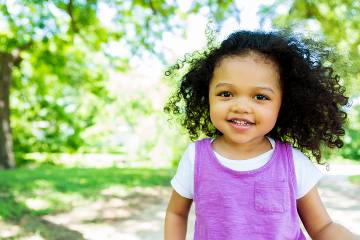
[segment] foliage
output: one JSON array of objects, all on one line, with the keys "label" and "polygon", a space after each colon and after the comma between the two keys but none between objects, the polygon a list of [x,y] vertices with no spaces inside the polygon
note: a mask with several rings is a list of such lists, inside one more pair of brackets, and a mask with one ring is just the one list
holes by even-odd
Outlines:
[{"label": "foliage", "polygon": [[[290,29],[307,33],[323,39],[336,48],[337,52],[341,55],[342,59],[338,59],[336,65],[337,69],[345,83],[349,93],[353,94],[360,91],[358,81],[360,77],[360,73],[356,70],[360,68],[359,48],[360,42],[360,34],[358,30],[360,27],[360,5],[358,1],[338,0],[321,0],[317,1],[305,0],[296,0],[291,2],[283,0],[276,0],[272,6],[263,6],[259,12],[262,17],[263,22],[268,16],[272,21],[275,27]],[[281,14],[278,13],[280,9],[289,9]]]},{"label": "foliage", "polygon": [[[189,15],[203,12],[220,22],[237,10],[233,8],[232,1],[215,1],[207,0],[194,2],[188,9],[181,10],[177,1],[99,1],[95,0],[83,1],[39,1],[16,0],[12,1],[0,1],[0,52],[19,53],[20,58],[13,70],[13,85],[11,91],[11,122],[13,131],[14,147],[16,152],[73,152],[82,147],[82,151],[97,148],[102,149],[102,145],[92,139],[84,137],[84,132],[95,124],[103,108],[115,99],[108,97],[109,93],[106,87],[109,71],[124,71],[129,69],[129,56],[141,56],[145,52],[149,52],[163,59],[161,41],[164,32],[184,33],[184,21]],[[131,110],[124,114],[124,120],[131,128],[135,125],[133,113],[148,115],[151,110],[146,98],[137,97],[125,103],[131,106]]]},{"label": "foliage", "polygon": [[[53,152],[74,151],[80,147],[84,142],[80,135],[82,130],[94,124],[94,118],[97,112],[102,106],[111,101],[107,96],[107,91],[103,85],[103,80],[106,76],[104,68],[98,63],[89,63],[91,56],[84,48],[84,50],[68,45],[57,52],[49,52],[46,46],[42,50],[40,45],[36,51],[26,54],[22,63],[21,68],[15,71],[13,76],[12,107],[12,124],[14,136],[14,146],[16,152],[44,152],[42,151]],[[22,88],[27,91],[21,91]]]},{"label": "foliage", "polygon": [[352,110],[351,114],[349,114],[349,118],[348,125],[346,130],[346,134],[344,140],[345,143],[343,149],[341,149],[340,154],[345,158],[349,159],[353,159],[357,161],[360,161],[360,131],[359,133],[360,125],[360,105],[356,105]]},{"label": "foliage", "polygon": [[[80,136],[81,130],[93,124],[94,115],[101,105],[109,101],[106,97],[107,93],[102,83],[107,75],[102,62],[92,61],[95,57],[94,51],[98,50],[101,42],[106,40],[103,35],[105,29],[99,25],[99,21],[94,14],[94,1],[88,1],[82,5],[78,3],[70,9],[61,1],[48,2],[38,1],[13,1],[10,6],[8,2],[0,3],[1,17],[4,25],[0,31],[1,39],[0,50],[4,52],[20,52],[20,63],[13,69],[13,83],[11,93],[11,120],[14,136],[14,147],[16,152],[43,151],[55,152],[64,151],[74,151],[85,142]],[[79,28],[83,34],[89,29],[86,40],[74,34]],[[66,10],[70,16],[66,16]],[[96,37],[92,35],[100,34]]]}]

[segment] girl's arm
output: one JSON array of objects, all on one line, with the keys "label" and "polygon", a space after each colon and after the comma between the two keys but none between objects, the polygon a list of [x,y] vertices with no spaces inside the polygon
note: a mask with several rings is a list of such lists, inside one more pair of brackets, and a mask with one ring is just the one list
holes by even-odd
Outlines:
[{"label": "girl's arm", "polygon": [[336,240],[340,239],[345,240],[350,240],[355,239],[355,236],[348,230],[344,227],[340,225],[333,222],[327,212],[321,200],[316,187],[314,187],[303,197],[297,201],[297,206],[300,217],[307,231],[312,239],[317,240]]},{"label": "girl's arm", "polygon": [[165,222],[165,240],[185,240],[186,236],[187,224],[189,211],[192,203],[192,199],[188,199],[183,197],[173,190],[168,206],[166,213]]}]

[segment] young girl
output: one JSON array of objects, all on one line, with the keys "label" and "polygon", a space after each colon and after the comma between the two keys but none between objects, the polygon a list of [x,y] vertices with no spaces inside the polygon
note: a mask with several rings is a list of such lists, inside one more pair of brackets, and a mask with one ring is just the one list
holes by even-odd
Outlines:
[{"label": "young girl", "polygon": [[329,52],[322,49],[320,44],[310,40],[303,41],[281,32],[258,32],[240,31],[232,34],[217,47],[185,59],[183,63],[191,66],[182,78],[180,87],[166,105],[165,110],[179,117],[182,125],[186,127],[192,139],[197,139],[201,134],[209,137],[190,144],[181,160],[176,174],[171,182],[174,189],[167,209],[165,223],[165,240],[185,239],[189,209],[194,200],[196,217],[194,239],[198,240],[247,239],[292,240],[305,239],[300,227],[298,216],[312,239],[352,239],[353,235],[348,230],[332,221],[323,205],[315,185],[322,176],[304,153],[311,155],[320,163],[321,153],[320,146],[341,147],[343,143],[339,136],[344,135],[343,125],[347,115],[341,108],[347,104],[348,98],[344,96],[344,90],[339,83],[339,77],[335,75],[332,68],[324,65]]}]

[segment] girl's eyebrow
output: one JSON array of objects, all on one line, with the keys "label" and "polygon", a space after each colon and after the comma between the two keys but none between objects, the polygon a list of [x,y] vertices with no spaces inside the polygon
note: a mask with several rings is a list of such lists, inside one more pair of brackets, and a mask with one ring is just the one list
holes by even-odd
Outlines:
[{"label": "girl's eyebrow", "polygon": [[268,87],[256,87],[256,89],[259,89],[271,92],[274,94],[275,94],[275,92],[272,88]]},{"label": "girl's eyebrow", "polygon": [[[255,89],[259,89],[271,92],[274,94],[275,94],[275,92],[272,88],[268,87],[259,86],[255,87]],[[215,88],[219,88],[225,86],[233,87],[234,86],[233,84],[221,82],[222,83],[218,83],[215,87]]]},{"label": "girl's eyebrow", "polygon": [[222,83],[218,83],[215,87],[215,88],[219,88],[224,86],[228,86],[233,87],[234,85],[233,84],[221,82]]}]

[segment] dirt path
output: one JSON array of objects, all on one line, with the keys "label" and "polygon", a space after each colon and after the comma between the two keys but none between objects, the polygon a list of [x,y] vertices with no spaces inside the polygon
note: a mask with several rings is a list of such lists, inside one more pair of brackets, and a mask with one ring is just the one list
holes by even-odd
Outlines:
[{"label": "dirt path", "polygon": [[319,191],[323,201],[329,213],[333,220],[344,225],[357,235],[356,239],[360,239],[360,185],[356,185],[352,183],[347,178],[352,175],[360,175],[360,165],[333,165],[335,166],[331,166],[330,170],[326,176],[322,179],[319,185]]},{"label": "dirt path", "polygon": [[[163,237],[163,222],[166,206],[171,190],[170,188],[158,187],[156,188],[135,188],[125,194],[120,194],[115,189],[103,192],[104,197],[100,200],[74,209],[70,212],[49,216],[43,217],[43,221],[45,221],[60,229],[66,229],[75,236],[81,235],[81,237],[66,238],[66,240],[78,239],[97,240],[161,240]],[[360,166],[338,166],[333,166],[327,176],[323,178],[319,185],[319,191],[331,217],[332,215],[333,220],[344,225],[356,234],[360,236],[360,186],[350,183],[347,179],[348,175],[356,174],[360,174]],[[40,240],[44,239],[51,240],[63,239],[61,238],[43,238],[39,235],[19,237],[15,239],[28,240]],[[192,239],[194,216],[192,211],[190,218],[188,239]],[[0,221],[0,232],[14,226],[1,225]],[[11,239],[9,238],[1,238],[0,234],[0,239]]]}]

